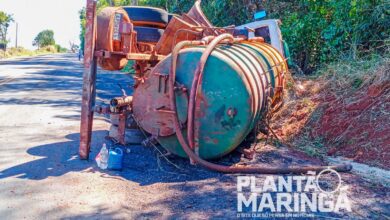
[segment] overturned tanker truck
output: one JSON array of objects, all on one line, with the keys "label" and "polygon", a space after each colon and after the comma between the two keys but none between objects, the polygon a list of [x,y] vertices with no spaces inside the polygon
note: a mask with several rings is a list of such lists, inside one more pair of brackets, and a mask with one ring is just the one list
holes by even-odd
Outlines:
[{"label": "overturned tanker truck", "polygon": [[[96,15],[96,3],[92,0],[87,0],[87,18],[85,42],[84,77],[81,121],[80,158],[88,159],[90,148],[93,113],[110,114],[111,121],[117,125],[111,128],[110,135],[123,145],[129,142],[126,128],[137,127],[149,135],[146,141],[155,141],[168,151],[181,157],[187,157],[194,163],[216,171],[231,173],[303,173],[309,171],[318,171],[329,167],[313,166],[303,167],[278,167],[224,166],[212,163],[207,160],[221,157],[233,151],[264,118],[268,112],[273,111],[281,105],[288,67],[286,60],[288,54],[281,38],[278,20],[268,20],[258,21],[240,26],[214,27],[205,16],[200,7],[200,1],[196,1],[188,13],[181,15],[172,15],[161,9],[146,7],[106,7]],[[95,106],[95,89],[97,66],[105,70],[115,71],[124,68],[130,60],[133,64],[135,85],[132,96],[113,97],[108,106]],[[330,167],[339,171],[348,171],[352,167],[344,164]]]}]

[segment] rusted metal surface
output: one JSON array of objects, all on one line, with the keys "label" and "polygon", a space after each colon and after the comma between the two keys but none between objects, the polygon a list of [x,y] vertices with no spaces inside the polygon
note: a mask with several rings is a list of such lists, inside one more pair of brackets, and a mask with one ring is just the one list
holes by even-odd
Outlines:
[{"label": "rusted metal surface", "polygon": [[126,120],[127,116],[126,112],[123,112],[119,114],[119,118],[118,131],[118,140],[120,144],[124,145],[126,144],[125,139],[126,124]]},{"label": "rusted metal surface", "polygon": [[[189,147],[195,150],[195,152],[199,152],[199,132],[198,128],[200,127],[198,123],[196,131],[194,128],[194,120],[195,110],[198,117],[201,115],[201,108],[199,99],[201,98],[198,92],[200,90],[203,72],[206,62],[211,53],[217,44],[221,43],[222,41],[226,40],[232,44],[235,40],[232,35],[228,34],[224,34],[219,36],[212,40],[203,53],[200,59],[196,70],[194,74],[194,78],[192,82],[192,86],[190,92],[189,104],[188,109],[188,124],[187,135],[189,143]],[[198,102],[195,103],[195,99],[198,99]]]},{"label": "rusted metal surface", "polygon": [[166,24],[157,22],[147,21],[133,21],[133,24],[136,26],[150,27],[154,27],[164,29],[166,26]]},{"label": "rusted metal surface", "polygon": [[191,30],[195,26],[189,23],[178,17],[173,17],[168,25],[165,30],[163,35],[159,41],[156,46],[156,53],[166,55],[170,53],[175,45],[177,43],[184,40],[193,40],[200,39],[199,35],[200,31],[194,33],[186,32],[182,32],[182,34],[178,34],[179,29],[180,30]]},{"label": "rusted metal surface", "polygon": [[97,18],[97,22],[99,27],[98,32],[96,54],[98,57],[98,63],[100,67],[106,70],[121,70],[127,64],[128,60],[143,61],[149,61],[149,65],[165,58],[164,54],[156,54],[155,43],[137,42],[137,33],[134,29],[134,26],[139,24],[132,23],[127,14],[123,9],[114,7],[107,7],[100,12]]},{"label": "rusted metal surface", "polygon": [[95,55],[96,57],[100,57],[109,58],[117,56],[118,57],[127,57],[125,58],[129,60],[140,61],[159,61],[165,58],[167,56],[163,55],[156,54],[132,53],[116,52],[102,51],[95,51]]},{"label": "rusted metal surface", "polygon": [[94,112],[98,114],[109,114],[111,113],[110,106],[108,105],[103,105],[105,106],[97,105],[99,106],[95,106]]},{"label": "rusted metal surface", "polygon": [[[133,40],[132,35],[133,28],[129,18],[127,14],[123,9],[114,7],[106,7],[98,14],[97,19],[97,23],[98,27],[97,32],[96,51],[105,51],[112,52],[116,51],[121,52],[130,52],[131,50]],[[125,55],[121,54],[113,54],[107,58],[103,56],[98,58],[98,62],[101,67],[106,70],[120,70],[126,65],[128,61]]]},{"label": "rusted metal surface", "polygon": [[116,107],[121,107],[131,105],[133,100],[133,96],[126,96],[122,97],[118,97],[111,99],[110,104],[111,106]]},{"label": "rusted metal surface", "polygon": [[[184,16],[189,18],[193,21],[196,22],[201,25],[199,26],[208,27],[214,27],[204,14],[200,6],[201,2],[202,1],[198,0],[194,3],[194,5],[190,10],[190,11]],[[212,34],[216,33],[214,31],[210,31],[212,32],[207,34]]]},{"label": "rusted metal surface", "polygon": [[[174,113],[171,109],[168,92],[168,74],[157,73],[159,74],[148,74],[148,80],[138,85],[133,96],[138,98],[134,99],[133,112],[134,116],[144,130],[153,135],[158,136],[167,136],[175,134],[173,122],[173,115]],[[186,91],[178,88],[176,94],[177,98],[180,102],[181,105],[184,109],[188,104],[188,99]],[[186,123],[186,114],[181,117],[181,124]]]},{"label": "rusted metal surface", "polygon": [[87,0],[86,11],[86,24],[85,37],[84,60],[83,85],[82,96],[81,110],[80,133],[80,138],[79,155],[81,159],[88,159],[90,150],[91,136],[93,120],[93,110],[95,102],[96,90],[96,78],[97,62],[94,56],[95,44],[95,22],[96,2],[92,0]]},{"label": "rusted metal surface", "polygon": [[[296,173],[305,173],[309,171],[320,171],[329,168],[342,172],[351,170],[351,166],[345,164],[337,166],[326,167],[322,166],[290,167],[262,167],[240,166],[227,166],[215,164],[202,159],[196,153],[191,145],[195,145],[194,143],[196,139],[191,129],[188,129],[187,142],[182,132],[181,124],[177,115],[176,101],[174,89],[175,79],[176,75],[175,70],[177,56],[175,53],[175,58],[172,59],[172,66],[169,77],[169,89],[170,101],[172,109],[175,113],[173,119],[177,137],[183,149],[191,160],[207,168],[213,170],[226,173],[256,173],[273,174],[277,173],[281,174]],[[207,58],[216,45],[226,39],[233,42],[234,38],[230,35],[221,35],[212,41],[205,51],[198,65],[193,82],[193,86],[191,89],[190,101],[188,111],[188,122],[191,123],[190,114],[194,115],[193,111],[194,111],[196,91],[201,83],[202,74],[204,63],[206,62]],[[191,45],[191,42],[183,42],[178,45],[176,51],[178,52],[183,47],[187,45]],[[199,42],[195,44],[201,43]]]},{"label": "rusted metal surface", "polygon": [[138,49],[140,53],[146,53],[150,54],[154,52],[155,50],[155,46],[157,45],[153,43],[143,42],[138,42]]},{"label": "rusted metal surface", "polygon": [[131,60],[142,61],[146,61],[144,60],[151,61],[159,61],[165,58],[167,56],[163,55],[155,54],[150,54],[134,53],[130,53],[126,55],[127,59]]},{"label": "rusted metal surface", "polygon": [[120,45],[122,40],[120,33],[120,26],[124,23],[130,23],[130,19],[128,17],[126,13],[123,9],[114,7],[107,7],[102,9],[97,16],[97,24],[98,28],[97,33],[96,50],[104,50],[112,52],[113,51],[121,51]]}]

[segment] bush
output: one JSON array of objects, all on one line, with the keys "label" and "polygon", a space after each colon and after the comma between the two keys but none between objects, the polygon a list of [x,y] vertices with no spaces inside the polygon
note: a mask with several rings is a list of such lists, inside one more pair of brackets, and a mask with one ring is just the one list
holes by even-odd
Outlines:
[{"label": "bush", "polygon": [[[347,60],[355,60],[371,53],[383,53],[389,45],[390,23],[388,9],[383,1],[371,0],[349,0],[327,1],[302,0],[294,3],[285,4],[285,8],[276,8],[271,15],[275,17],[280,16],[283,22],[282,31],[284,39],[288,42],[291,49],[294,60],[306,73],[310,73],[318,67],[323,64],[340,59]],[[275,5],[269,5],[271,9]]]},{"label": "bush", "polygon": [[[254,12],[265,9],[268,14],[268,18],[277,18],[282,20],[283,24],[281,28],[283,36],[289,45],[293,60],[305,73],[311,73],[319,67],[324,64],[341,59],[346,60],[356,60],[372,53],[383,54],[390,46],[390,7],[387,0],[300,0],[293,1],[285,0],[202,0],[202,8],[206,15],[213,24],[217,26],[239,25],[252,21]],[[187,12],[193,6],[194,0],[138,0],[139,4],[163,8],[170,12],[179,14]],[[80,37],[82,44],[84,38],[85,10],[81,10],[80,15],[82,31]],[[130,0],[115,0],[115,5],[129,5]],[[98,8],[108,6],[108,0],[99,0]]]},{"label": "bush", "polygon": [[61,45],[56,44],[55,46],[56,48],[56,52],[61,53],[66,53],[67,51],[67,49],[60,46]]},{"label": "bush", "polygon": [[48,45],[50,46],[46,46],[41,48],[37,50],[37,52],[50,53],[56,53],[57,51],[57,49],[55,45]]},{"label": "bush", "polygon": [[0,50],[0,58],[5,58],[19,56],[30,56],[34,55],[34,52],[29,50],[22,47],[16,47],[18,48],[12,47],[10,49],[9,47],[6,51]]},{"label": "bush", "polygon": [[[255,12],[264,9],[268,12],[269,18],[277,18],[282,20],[283,24],[281,28],[283,36],[289,45],[295,62],[305,73],[311,73],[323,64],[340,59],[355,60],[371,53],[383,53],[390,44],[390,7],[384,0],[330,0],[323,1],[311,0],[300,0],[296,1],[284,0],[266,0],[262,1],[248,0],[203,0],[202,7],[206,15],[215,26],[239,25],[251,21]],[[187,12],[191,7],[194,1],[190,0],[177,1],[171,0],[143,0],[140,4],[162,7],[171,12],[180,13]]]},{"label": "bush", "polygon": [[47,54],[61,52],[59,53],[67,52],[67,48],[63,48],[59,45],[50,45],[52,46],[47,46],[34,51],[29,50],[22,47],[20,47],[14,48],[16,47],[8,48],[5,52],[1,50],[0,51],[0,58],[6,58],[20,56],[32,56],[42,54]]}]

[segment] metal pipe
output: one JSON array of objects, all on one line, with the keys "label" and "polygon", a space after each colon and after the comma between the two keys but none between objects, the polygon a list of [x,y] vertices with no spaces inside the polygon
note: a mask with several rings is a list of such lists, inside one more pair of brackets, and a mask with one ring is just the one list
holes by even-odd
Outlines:
[{"label": "metal pipe", "polygon": [[129,105],[131,105],[133,100],[133,96],[125,96],[121,97],[118,97],[111,99],[110,104],[112,107],[121,107]]},{"label": "metal pipe", "polygon": [[203,71],[207,60],[212,51],[215,47],[218,44],[222,41],[228,39],[232,43],[234,39],[232,35],[228,34],[222,34],[212,40],[210,43],[206,48],[202,55],[195,71],[191,89],[189,98],[188,113],[188,122],[187,134],[189,145],[191,149],[195,149],[195,145],[194,140],[195,142],[194,131],[194,122],[195,104],[196,92],[199,91],[198,88],[201,85],[197,82],[202,79]]}]

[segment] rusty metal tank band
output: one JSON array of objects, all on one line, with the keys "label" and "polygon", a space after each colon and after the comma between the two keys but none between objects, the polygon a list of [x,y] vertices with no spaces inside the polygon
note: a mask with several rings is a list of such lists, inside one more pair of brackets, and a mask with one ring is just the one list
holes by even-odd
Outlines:
[{"label": "rusty metal tank band", "polygon": [[[249,71],[244,71],[244,73],[250,72],[252,77],[253,78],[258,89],[256,92],[257,93],[259,98],[258,97],[259,102],[258,107],[256,110],[256,119],[261,109],[265,106],[266,102],[265,103],[266,97],[265,99],[266,92],[266,88],[268,84],[268,83],[263,80],[261,72],[264,72],[264,70],[259,70],[256,66],[252,59],[256,59],[252,56],[250,56],[248,51],[242,51],[244,50],[238,48],[234,45],[232,45],[229,49],[230,53],[235,55],[237,59],[238,58],[246,65]],[[244,59],[246,60],[240,58],[242,56],[247,59]],[[245,60],[249,61],[250,62],[245,62]]]},{"label": "rusty metal tank band", "polygon": [[[267,82],[267,83],[274,87],[275,87],[275,83],[273,79],[275,78],[275,74],[271,66],[266,60],[266,59],[263,55],[263,54],[258,51],[256,51],[258,56],[254,55],[254,51],[249,49],[253,48],[245,42],[244,44],[236,45],[235,46],[246,50],[251,51],[252,56],[254,56],[257,60],[259,64],[262,68],[264,70],[263,74],[267,74],[268,76],[267,72],[268,72],[272,75],[266,78]],[[259,58],[261,57],[262,59]]]},{"label": "rusty metal tank band", "polygon": [[252,44],[254,46],[270,57],[269,61],[273,61],[272,68],[274,70],[272,71],[278,73],[275,75],[275,79],[277,79],[277,85],[275,85],[275,99],[279,99],[282,95],[282,89],[280,88],[283,88],[285,84],[285,79],[284,74],[289,70],[282,68],[282,67],[286,65],[285,61],[276,51],[276,50],[271,47],[268,47],[260,45]]},{"label": "rusty metal tank band", "polygon": [[[256,72],[253,72],[252,70],[244,60],[240,58],[240,55],[236,52],[230,51],[229,53],[221,50],[221,49],[216,48],[215,51],[217,51],[223,54],[227,57],[230,58],[231,62],[235,63],[236,65],[240,67],[240,68],[244,74],[244,75],[248,80],[248,85],[251,87],[256,88],[252,90],[252,102],[255,106],[253,110],[253,121],[254,119],[254,122],[258,115],[259,111],[260,108],[261,110],[262,104],[262,100],[264,100],[263,94],[263,92],[260,91],[265,91],[264,86],[262,82],[260,84],[256,79]],[[229,47],[230,50],[232,50],[232,47]]]},{"label": "rusty metal tank band", "polygon": [[288,71],[288,66],[286,60],[280,53],[276,52],[276,50],[269,45],[265,44],[262,46],[268,47],[278,58],[279,59],[285,61],[280,63],[283,64],[283,71],[286,72]]},{"label": "rusty metal tank band", "polygon": [[282,70],[280,77],[281,75],[281,80],[284,87],[285,79],[285,75],[288,71],[288,68],[286,60],[284,59],[280,53],[276,52],[277,51],[270,46],[266,44],[263,45],[263,46],[268,48],[277,58],[280,61],[278,65],[279,66],[282,68],[281,72]]},{"label": "rusty metal tank band", "polygon": [[[216,46],[221,43],[226,43],[230,44],[244,41],[244,39],[239,38],[235,38],[230,34],[221,34],[213,39],[210,43],[205,49],[199,61],[197,71],[194,72],[196,76],[198,70],[198,79],[194,76],[193,82],[192,86],[196,86],[191,88],[190,98],[188,112],[188,128],[187,133],[191,149],[195,149],[196,154],[199,150],[199,135],[200,121],[196,120],[195,122],[195,116],[200,117],[201,113],[200,99],[199,101],[201,93],[200,93],[202,85],[203,74],[206,63],[209,57],[213,51]],[[189,108],[193,108],[192,112]],[[198,81],[195,85],[194,83],[194,82]]]},{"label": "rusty metal tank band", "polygon": [[[254,53],[256,52],[252,49],[250,49],[251,47],[246,44],[248,42],[244,42],[243,44],[236,45],[234,46],[244,50],[251,54],[252,57],[257,60],[257,63],[261,66],[262,72],[263,73],[259,73],[262,77],[264,74],[266,81],[266,92],[264,92],[265,96],[273,98],[272,99],[272,101],[275,101],[275,96],[274,98],[275,92],[276,84],[274,79],[280,77],[278,72],[275,73],[265,56],[257,50],[257,57]],[[268,103],[268,99],[263,100],[265,106]],[[261,57],[262,59],[259,58]]]},{"label": "rusty metal tank band", "polygon": [[282,87],[284,86],[285,80],[285,76],[284,76],[288,71],[287,63],[286,62],[284,58],[274,49],[270,46],[265,44],[262,44],[254,42],[251,42],[247,44],[249,44],[263,51],[271,57],[275,64],[273,66],[280,74],[276,74],[275,77],[276,78],[278,79],[279,85],[277,86],[275,86],[275,88]]},{"label": "rusty metal tank band", "polygon": [[275,74],[275,78],[277,78],[279,83],[278,82],[278,86],[281,86],[282,84],[282,75],[281,77],[282,70],[283,69],[279,68],[281,64],[280,63],[284,61],[282,60],[278,60],[272,52],[272,50],[263,46],[259,44],[256,44],[252,42],[252,45],[256,47],[261,51],[263,55],[268,56],[267,59],[268,61],[272,61],[271,66],[271,68],[274,70],[272,71],[278,74]]},{"label": "rusty metal tank band", "polygon": [[[246,44],[241,44],[239,45],[237,44],[235,45],[234,46],[246,51],[251,55],[251,57],[257,61],[259,66],[261,67],[262,72],[259,73],[259,75],[266,75],[266,74],[268,71],[262,62],[262,60],[260,60],[258,56],[256,56],[252,50],[248,50],[250,49],[243,46],[244,45]],[[271,82],[270,83],[271,79],[268,77],[264,78],[266,79],[266,82],[269,86]]]},{"label": "rusty metal tank band", "polygon": [[[245,71],[243,67],[237,61],[237,60],[232,57],[227,53],[217,48],[215,48],[215,52],[216,51],[222,54],[231,59],[231,61],[239,67],[242,72],[244,72]],[[250,83],[250,81],[249,76],[246,74],[244,74],[244,76],[246,80],[251,92],[254,94],[259,90],[258,84],[255,84],[256,88],[255,89],[252,83]],[[252,100],[250,104],[251,106],[251,111],[253,114],[253,118],[255,115],[256,107],[256,101],[257,103],[256,96],[254,95],[252,96]]]},{"label": "rusty metal tank band", "polygon": [[191,89],[190,92],[188,111],[188,122],[187,120],[188,125],[187,134],[190,148],[193,149],[195,148],[194,138],[194,126],[193,128],[194,123],[195,105],[196,93],[198,92],[198,88],[202,79],[203,71],[204,67],[209,56],[213,50],[215,46],[216,46],[222,41],[227,39],[231,42],[235,41],[232,35],[228,34],[222,34],[212,40],[203,53],[198,63],[197,67],[195,71]]},{"label": "rusty metal tank band", "polygon": [[[277,173],[281,174],[294,173],[305,173],[308,171],[320,171],[324,169],[329,168],[334,169],[338,171],[348,171],[352,168],[350,165],[326,166],[318,166],[296,167],[258,167],[236,166],[225,166],[212,163],[204,160],[194,153],[190,146],[187,143],[182,132],[180,123],[177,114],[176,101],[174,89],[175,79],[175,72],[177,57],[179,50],[185,45],[191,45],[191,42],[187,42],[180,45],[175,49],[176,53],[171,55],[173,55],[171,69],[169,75],[169,82],[170,86],[168,87],[170,98],[170,103],[174,112],[175,112],[174,123],[175,128],[177,137],[183,149],[188,156],[190,158],[197,163],[209,169],[221,172],[230,173],[258,173],[273,174]],[[218,43],[225,38],[231,38],[227,36],[218,37],[213,40],[208,47],[207,54],[202,57],[207,57]],[[194,79],[197,83],[193,85],[201,85],[202,81],[202,77],[201,72],[196,73],[198,79]],[[193,101],[188,105],[195,105],[194,100],[196,93],[192,92],[193,97],[192,98]],[[201,62],[205,62],[208,60],[201,60]],[[194,90],[198,88],[190,88]],[[196,44],[200,46],[200,43]]]},{"label": "rusty metal tank band", "polygon": [[[178,57],[179,51],[183,48],[187,46],[199,45],[203,45],[209,42],[207,41],[212,38],[209,38],[208,38],[202,41],[183,41],[176,45],[172,53],[172,61],[169,76],[169,82],[170,84],[169,89],[169,93],[171,100],[171,107],[173,111],[174,112],[175,112],[174,123],[176,126],[176,118],[178,121],[177,115],[176,102],[174,90],[174,87],[176,75],[176,65]],[[177,127],[175,127],[175,131],[177,132],[178,131]],[[188,119],[186,120],[189,120],[188,113],[187,115]],[[192,146],[191,149],[195,149]],[[180,126],[179,122],[178,123]]]},{"label": "rusty metal tank band", "polygon": [[[253,42],[247,43],[257,48],[263,52],[263,55],[267,55],[269,58],[268,60],[273,62],[273,64],[271,64],[271,68],[272,67],[274,72],[279,73],[281,73],[288,70],[284,69],[285,68],[280,66],[284,66],[285,62],[283,58],[280,56],[275,55],[276,51],[273,48],[265,46],[262,44],[257,43]],[[278,78],[279,86],[283,85],[283,82],[284,80],[282,76],[283,75],[277,74],[276,73],[275,78]]]},{"label": "rusty metal tank band", "polygon": [[[258,47],[254,47],[256,48],[260,51],[261,55],[269,64],[268,68],[270,68],[270,70],[274,77],[274,79],[279,79],[275,82],[275,88],[281,85],[280,82],[280,72],[276,67],[279,63],[273,59],[273,58],[268,52],[263,50]],[[253,46],[252,44],[251,46]]]}]

